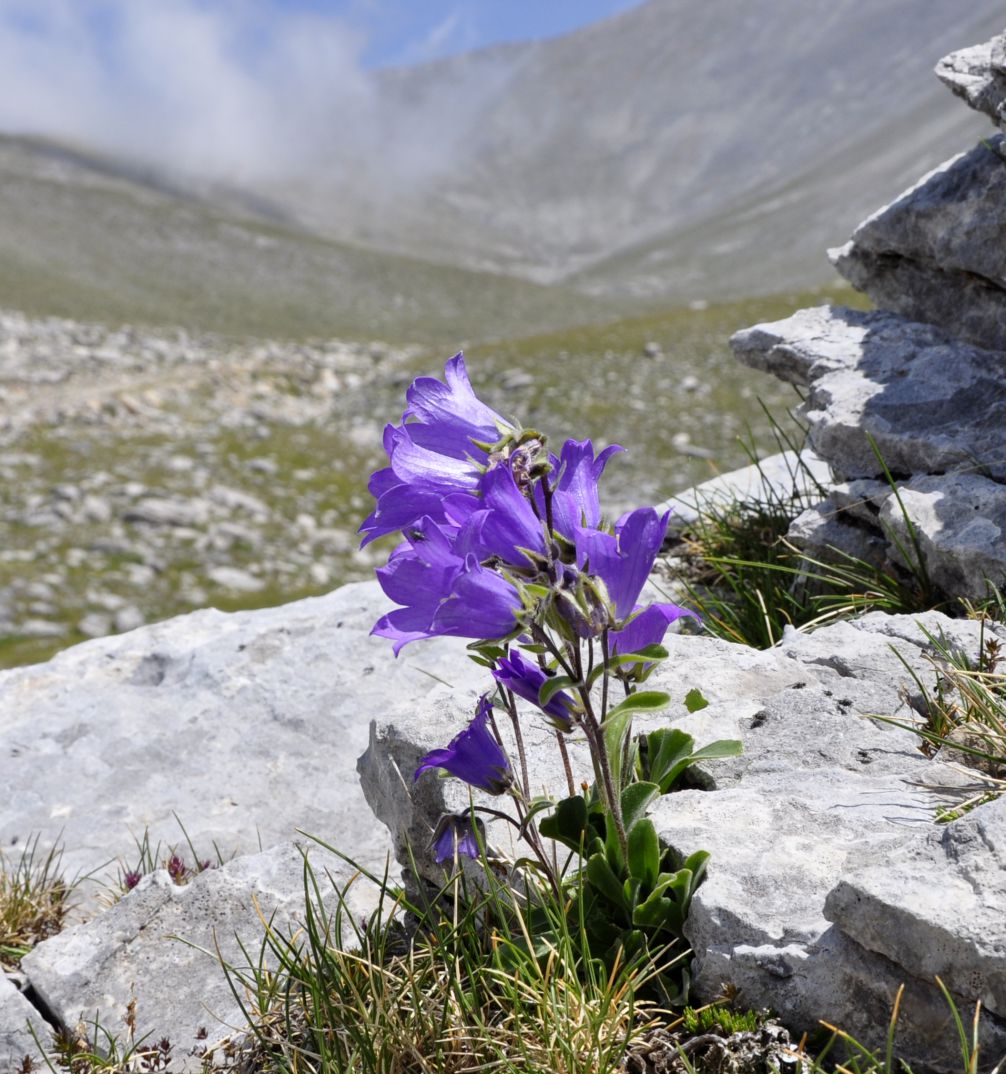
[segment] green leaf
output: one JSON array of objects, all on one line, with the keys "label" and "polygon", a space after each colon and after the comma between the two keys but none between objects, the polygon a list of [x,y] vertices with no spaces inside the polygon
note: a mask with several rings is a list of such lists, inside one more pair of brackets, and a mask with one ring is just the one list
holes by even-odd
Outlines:
[{"label": "green leaf", "polygon": [[539,823],[539,831],[543,836],[557,840],[575,851],[580,851],[582,841],[586,838],[588,826],[588,815],[587,806],[582,796],[576,795],[557,802],[553,815],[543,818]]},{"label": "green leaf", "polygon": [[620,794],[623,783],[622,772],[623,747],[626,736],[631,732],[632,711],[619,708],[611,711],[602,726],[604,741],[611,769],[612,778],[616,794]]},{"label": "green leaf", "polygon": [[667,707],[671,702],[671,697],[664,691],[638,691],[630,695],[608,712],[605,722],[624,712],[630,713],[659,711]]},{"label": "green leaf", "polygon": [[645,781],[640,781],[629,785],[622,792],[620,798],[624,824],[627,832],[631,831],[634,824],[644,816],[649,806],[660,794],[660,788],[656,783]]},{"label": "green leaf", "polygon": [[702,747],[694,752],[691,757],[691,761],[723,759],[738,756],[743,753],[743,743],[739,740],[717,740]]},{"label": "green leaf", "polygon": [[608,900],[617,907],[627,910],[622,884],[603,854],[595,854],[588,860],[585,872],[589,883]]},{"label": "green leaf", "polygon": [[[654,891],[641,903],[633,910],[633,924],[639,927],[654,931],[663,927],[668,927],[668,922],[675,920],[675,907],[673,902],[661,893]],[[671,927],[670,931],[677,931]]]},{"label": "green leaf", "polygon": [[646,735],[647,751],[647,764],[645,773],[649,780],[658,784],[662,794],[669,793],[680,774],[687,768],[694,746],[694,739],[682,730],[675,728],[663,728]]},{"label": "green leaf", "polygon": [[641,887],[649,889],[656,884],[659,872],[660,848],[659,841],[654,824],[648,817],[638,820],[628,834],[628,869],[631,876],[639,880]]},{"label": "green leaf", "polygon": [[577,680],[565,675],[558,675],[550,678],[542,684],[539,690],[538,703],[541,708],[544,708],[553,697],[561,690],[565,688],[578,685]]},{"label": "green leaf", "polygon": [[689,713],[693,713],[701,710],[710,704],[698,688],[693,688],[685,696],[684,703],[686,708]]}]

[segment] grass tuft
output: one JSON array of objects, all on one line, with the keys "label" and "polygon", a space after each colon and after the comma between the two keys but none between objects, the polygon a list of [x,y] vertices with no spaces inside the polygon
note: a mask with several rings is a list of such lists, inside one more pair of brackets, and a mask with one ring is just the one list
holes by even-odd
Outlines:
[{"label": "grass tuft", "polygon": [[64,879],[61,868],[62,848],[57,845],[43,853],[37,835],[32,838],[18,859],[13,860],[0,850],[0,969],[16,969],[25,955],[39,942],[59,932],[69,908],[69,901],[76,882]]}]

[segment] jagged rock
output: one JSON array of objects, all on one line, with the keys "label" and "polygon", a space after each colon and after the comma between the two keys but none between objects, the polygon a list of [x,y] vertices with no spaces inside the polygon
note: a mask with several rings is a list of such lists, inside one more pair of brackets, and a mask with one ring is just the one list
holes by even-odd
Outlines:
[{"label": "jagged rock", "polygon": [[788,538],[810,557],[848,567],[852,556],[907,582],[913,574],[917,582],[925,578],[938,591],[974,601],[984,600],[989,594],[988,582],[1000,587],[1006,584],[1006,544],[1002,541],[1006,525],[1006,486],[975,474],[955,473],[940,475],[922,475],[894,485],[863,480],[837,487],[825,501],[801,513],[789,528]]},{"label": "jagged rock", "polygon": [[138,858],[137,843],[149,829],[150,847],[178,845],[189,858],[179,820],[201,856],[214,857],[214,842],[225,855],[292,838],[298,828],[328,840],[372,868],[382,870],[391,842],[364,802],[355,771],[356,759],[366,748],[369,720],[403,708],[413,720],[426,695],[441,681],[466,691],[478,669],[463,657],[463,643],[447,638],[408,649],[396,661],[387,642],[367,635],[388,604],[376,582],[349,585],[328,595],[262,611],[227,614],[208,609],[121,635],[83,643],[42,664],[0,673],[0,734],[5,806],[0,821],[0,844],[21,845],[38,832],[42,849],[62,841],[67,874],[95,871],[114,883],[117,858],[130,868]]},{"label": "jagged rock", "polygon": [[[23,1061],[28,1056],[34,1065],[28,1070],[44,1070],[44,1059],[35,1037],[46,1047],[51,1032],[37,1011],[24,997],[19,989],[0,971],[0,1070],[14,1073],[24,1070]],[[34,1037],[29,1026],[34,1029]]]},{"label": "jagged rock", "polygon": [[[905,561],[920,556],[930,581],[943,592],[980,602],[989,595],[988,581],[1002,588],[1006,583],[1006,486],[975,474],[955,474],[920,476],[899,487],[898,497],[889,494],[881,507],[880,522],[887,532],[897,536],[893,549],[895,559]],[[914,545],[909,525],[913,528],[918,547]]]},{"label": "jagged rock", "polygon": [[911,319],[938,325],[953,335],[987,348],[1006,350],[1006,246],[1001,239],[1006,225],[1006,141],[1000,136],[979,143],[974,149],[941,165],[888,205],[859,225],[848,244],[830,252],[835,268],[877,305]]},{"label": "jagged rock", "polygon": [[791,505],[812,497],[831,481],[831,467],[811,450],[799,452],[786,451],[761,459],[756,463],[718,476],[676,495],[661,505],[660,510],[672,509],[671,528],[679,530],[695,522],[703,513],[725,509],[736,503],[775,503]]},{"label": "jagged rock", "polygon": [[825,916],[860,945],[898,963],[916,977],[928,981],[938,974],[950,990],[971,1000],[980,999],[986,1012],[1006,1019],[1006,946],[1002,910],[1006,896],[1006,797],[977,807],[960,819],[920,834],[893,852],[879,855],[866,848],[848,863],[825,905]]},{"label": "jagged rock", "polygon": [[[331,897],[331,910],[338,899],[326,876],[342,891],[355,870],[322,848],[284,844],[263,853],[237,858],[221,868],[202,872],[186,885],[177,885],[164,869],[149,875],[135,889],[94,920],[70,928],[35,947],[22,962],[34,992],[64,1026],[73,1027],[81,1020],[98,1024],[124,1040],[123,1018],[131,1001],[135,1000],[135,1038],[166,1039],[172,1044],[170,1070],[183,1074],[202,1071],[201,1055],[248,1024],[222,970],[220,960],[243,972],[256,963],[264,936],[263,921],[269,921],[280,935],[291,936],[304,917],[304,849],[319,881],[322,898]],[[360,916],[372,907],[358,883],[346,890],[346,912]]]},{"label": "jagged rock", "polygon": [[799,311],[788,319],[740,331],[730,341],[740,361],[810,390],[802,411],[810,426],[811,447],[844,478],[883,477],[883,470],[867,438],[872,436],[882,459],[894,475],[980,470],[990,478],[1006,482],[1006,427],[1001,419],[1006,405],[1006,362],[1001,354],[950,340],[937,329],[884,312],[864,312],[826,306]]},{"label": "jagged rock", "polygon": [[972,108],[989,116],[992,121],[1006,131],[1006,32],[993,38],[985,43],[953,52],[941,59],[936,66],[936,74],[956,95],[962,97]]}]

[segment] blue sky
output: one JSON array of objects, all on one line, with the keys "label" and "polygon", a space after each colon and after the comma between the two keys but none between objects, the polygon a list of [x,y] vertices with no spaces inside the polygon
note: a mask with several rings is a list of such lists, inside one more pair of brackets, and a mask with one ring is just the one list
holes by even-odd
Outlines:
[{"label": "blue sky", "polygon": [[272,0],[277,8],[334,16],[361,30],[367,40],[361,60],[368,67],[414,63],[499,42],[555,36],[629,8],[641,0]]}]

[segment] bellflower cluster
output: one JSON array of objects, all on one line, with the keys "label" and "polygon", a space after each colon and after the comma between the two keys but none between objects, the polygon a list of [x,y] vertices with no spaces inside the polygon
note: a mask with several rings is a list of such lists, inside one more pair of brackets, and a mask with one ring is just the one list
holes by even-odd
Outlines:
[{"label": "bellflower cluster", "polygon": [[[401,423],[385,428],[384,443],[389,465],[373,474],[369,486],[377,505],[362,525],[363,544],[397,531],[403,539],[377,574],[384,592],[399,606],[379,619],[372,632],[392,641],[396,654],[414,640],[446,635],[468,638],[492,672],[500,703],[510,718],[521,759],[523,795],[501,744],[488,695],[481,696],[472,723],[445,747],[426,754],[415,775],[438,768],[489,794],[509,793],[526,808],[528,783],[516,698],[531,704],[556,731],[566,761],[562,737],[581,729],[591,745],[597,779],[617,819],[620,808],[603,737],[606,712],[594,712],[582,651],[586,645],[591,669],[598,649],[606,676],[609,662],[633,665],[637,678],[645,677],[651,664],[632,656],[659,645],[670,625],[689,611],[671,603],[640,604],[639,598],[664,539],[670,514],[647,506],[627,513],[610,525],[603,520],[598,487],[609,458],[624,449],[614,444],[596,453],[590,440],[566,440],[557,456],[548,450],[546,436],[507,420],[475,396],[461,353],[446,363],[444,382],[424,376],[410,386]],[[457,818],[437,830],[436,855],[473,852],[475,839],[461,837]]]}]

